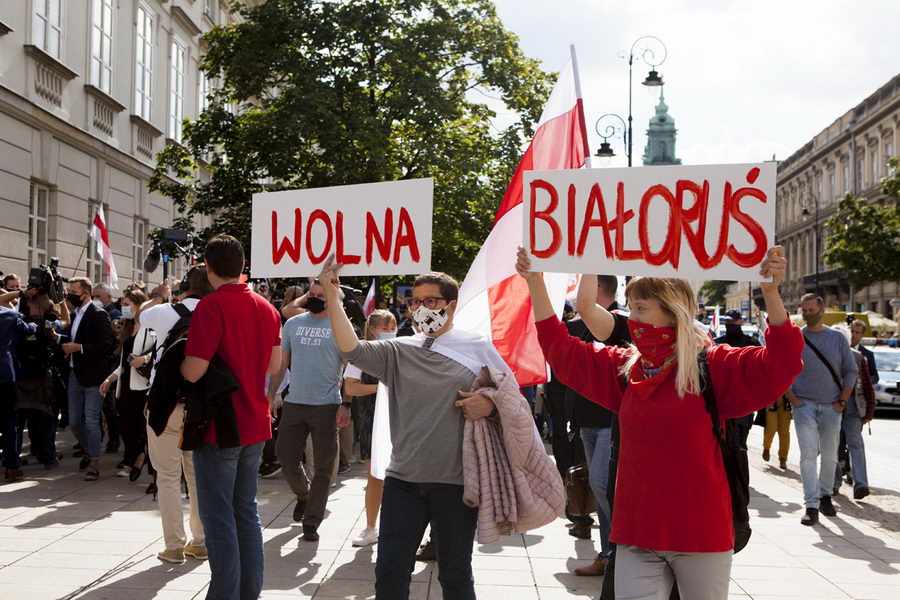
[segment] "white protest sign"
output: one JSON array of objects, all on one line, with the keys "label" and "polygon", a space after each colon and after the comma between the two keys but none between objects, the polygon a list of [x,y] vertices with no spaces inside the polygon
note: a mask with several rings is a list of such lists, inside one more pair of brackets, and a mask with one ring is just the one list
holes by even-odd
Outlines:
[{"label": "white protest sign", "polygon": [[252,277],[304,277],[317,275],[328,256],[335,252],[335,261],[344,264],[341,275],[401,275],[425,273],[431,270],[433,178],[283,191],[254,194],[252,205],[251,269]]},{"label": "white protest sign", "polygon": [[619,275],[671,276],[690,279],[760,281],[759,267],[769,247],[774,246],[776,165],[772,163],[755,164],[645,167],[635,168],[529,171],[524,174],[524,244],[535,271]]}]

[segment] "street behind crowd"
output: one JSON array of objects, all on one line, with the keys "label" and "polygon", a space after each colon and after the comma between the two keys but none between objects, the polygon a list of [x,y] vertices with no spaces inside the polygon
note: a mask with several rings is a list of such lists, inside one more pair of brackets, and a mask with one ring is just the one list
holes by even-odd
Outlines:
[{"label": "street behind crowd", "polygon": [[[181,565],[162,564],[155,556],[163,541],[157,505],[144,493],[145,481],[134,483],[114,476],[117,455],[103,456],[103,480],[94,484],[84,482],[71,455],[72,435],[67,431],[60,434],[60,448],[66,456],[60,469],[46,472],[41,465],[26,465],[26,480],[0,486],[0,597],[5,599],[184,600],[204,597],[209,580],[209,563],[191,560]],[[761,460],[762,427],[753,427],[750,437],[753,538],[747,548],[735,556],[729,599],[831,599],[894,600],[900,597],[900,459],[892,444],[900,435],[900,414],[881,414],[872,424],[872,435],[865,434],[872,495],[857,503],[848,498],[848,485],[834,499],[840,513],[809,529],[798,523],[802,511],[796,447],[792,449],[787,472]],[[295,498],[281,478],[259,481],[259,507],[264,529],[266,568],[263,598],[344,598],[358,600],[374,598],[374,546],[353,549],[350,541],[365,523],[363,465],[355,465],[332,489],[319,543],[300,541],[301,527],[290,518]],[[504,537],[498,545],[478,546],[473,561],[477,591],[481,600],[555,600],[598,597],[602,578],[574,576],[572,569],[589,564],[596,556],[597,527],[591,540],[576,540],[567,535],[565,518],[551,524],[526,534]],[[442,598],[434,563],[417,563],[410,598],[432,600]]]}]

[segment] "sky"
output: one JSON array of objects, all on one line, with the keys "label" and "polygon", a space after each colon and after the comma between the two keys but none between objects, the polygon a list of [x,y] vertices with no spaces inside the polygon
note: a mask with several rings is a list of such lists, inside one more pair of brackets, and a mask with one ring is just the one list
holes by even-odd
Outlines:
[{"label": "sky", "polygon": [[[787,158],[821,131],[900,72],[900,0],[741,0],[494,0],[505,27],[519,36],[524,54],[542,61],[543,69],[557,72],[564,67],[571,43],[576,45],[591,150],[595,152],[601,140],[593,128],[598,117],[609,112],[628,118],[628,58],[620,58],[640,36],[651,35],[663,40],[668,56],[657,69],[665,80],[665,100],[678,130],[676,154],[686,164],[738,163]],[[640,165],[646,139],[645,130],[659,96],[641,84],[650,67],[635,60],[633,80],[634,165]],[[616,155],[607,166],[626,166],[622,139],[611,139]],[[498,113],[498,123],[509,117]]]}]

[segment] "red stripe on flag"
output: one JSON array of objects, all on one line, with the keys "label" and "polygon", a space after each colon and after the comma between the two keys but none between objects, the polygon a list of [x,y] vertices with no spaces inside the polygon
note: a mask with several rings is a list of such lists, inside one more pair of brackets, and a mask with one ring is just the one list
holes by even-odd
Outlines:
[{"label": "red stripe on flag", "polygon": [[95,216],[93,221],[93,225],[97,227],[100,233],[101,238],[102,242],[105,246],[110,247],[107,230],[104,221],[100,217],[99,213],[95,213]]},{"label": "red stripe on flag", "polygon": [[541,383],[547,381],[545,359],[539,344],[533,316],[531,300],[525,280],[517,275],[507,279],[488,289],[491,318],[492,341],[498,351],[513,371],[520,386],[524,387]]}]

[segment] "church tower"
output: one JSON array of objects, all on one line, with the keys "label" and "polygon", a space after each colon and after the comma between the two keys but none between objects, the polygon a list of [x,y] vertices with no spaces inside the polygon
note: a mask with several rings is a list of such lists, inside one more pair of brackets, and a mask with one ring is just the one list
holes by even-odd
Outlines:
[{"label": "church tower", "polygon": [[660,86],[660,97],[655,116],[651,118],[647,132],[647,143],[643,157],[643,164],[647,166],[652,165],[681,165],[681,160],[675,157],[676,130],[674,120],[668,113],[668,107],[665,102],[664,97],[663,86]]}]

